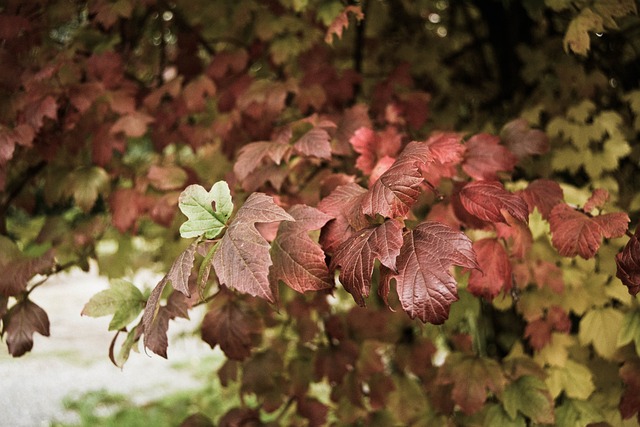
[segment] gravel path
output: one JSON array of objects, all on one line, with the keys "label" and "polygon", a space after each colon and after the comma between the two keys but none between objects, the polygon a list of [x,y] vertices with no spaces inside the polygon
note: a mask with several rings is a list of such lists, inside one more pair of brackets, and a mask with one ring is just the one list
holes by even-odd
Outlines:
[{"label": "gravel path", "polygon": [[[0,427],[18,427],[47,426],[54,420],[69,422],[77,421],[73,414],[64,411],[62,400],[69,395],[78,396],[84,392],[101,389],[130,396],[133,402],[143,403],[165,394],[169,391],[196,387],[200,383],[183,370],[175,368],[175,364],[196,366],[199,359],[205,355],[211,355],[211,349],[196,337],[174,339],[170,338],[181,332],[192,330],[199,324],[197,314],[189,321],[181,319],[170,324],[169,361],[151,353],[147,354],[133,352],[123,370],[112,365],[108,358],[108,348],[113,334],[107,330],[109,318],[91,318],[80,315],[83,306],[94,294],[108,286],[107,281],[92,274],[78,272],[58,276],[32,293],[32,300],[47,311],[50,321],[50,338],[35,335],[34,350],[21,358],[12,358],[7,352],[4,341],[0,350]],[[146,278],[147,282],[140,282],[135,278],[134,283],[153,284],[153,278]]]}]

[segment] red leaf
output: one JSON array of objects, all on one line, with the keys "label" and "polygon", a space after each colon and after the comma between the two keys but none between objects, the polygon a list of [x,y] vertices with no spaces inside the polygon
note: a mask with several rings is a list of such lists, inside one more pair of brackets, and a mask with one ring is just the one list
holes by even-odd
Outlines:
[{"label": "red leaf", "polygon": [[48,251],[40,257],[33,258],[25,255],[20,251],[16,245],[7,238],[0,237],[0,272],[0,295],[9,296],[15,296],[26,290],[29,280],[36,275],[50,271],[54,264],[54,256],[52,251]]},{"label": "red leaf", "polygon": [[382,132],[376,132],[366,127],[362,127],[355,132],[349,141],[356,152],[360,154],[356,160],[356,167],[362,171],[365,175],[370,175],[380,158],[391,157],[395,157],[401,148],[402,138],[395,128],[391,127]]},{"label": "red leaf", "polygon": [[385,280],[395,278],[397,290],[403,309],[413,318],[418,317],[425,323],[442,324],[448,317],[450,304],[458,299],[457,294],[456,282],[449,270],[454,265],[470,268],[478,268],[471,242],[467,236],[443,224],[428,221],[421,224],[412,231],[405,234],[403,244],[396,262],[397,273],[389,273]]},{"label": "red leaf", "polygon": [[330,144],[331,138],[328,132],[320,127],[314,127],[299,138],[294,145],[294,149],[299,153],[305,156],[314,157],[327,160],[331,158],[331,146]]},{"label": "red leaf", "polygon": [[25,107],[25,117],[29,125],[36,130],[40,129],[44,125],[43,119],[46,117],[55,121],[57,118],[57,104],[55,99],[51,96],[47,96],[30,104]]},{"label": "red leaf", "polygon": [[270,245],[260,234],[255,227],[255,223],[267,223],[281,221],[291,221],[295,219],[274,203],[273,198],[261,193],[253,193],[239,210],[221,240],[220,245],[213,258],[213,265],[220,283],[244,293],[263,298],[274,304],[275,297],[268,279],[269,268],[272,264],[269,254]]},{"label": "red leaf", "polygon": [[537,260],[532,269],[533,277],[534,281],[539,288],[546,286],[556,293],[561,294],[564,289],[564,283],[562,275],[562,271],[559,267],[552,263],[547,261]]},{"label": "red leaf", "polygon": [[520,159],[532,155],[543,154],[549,151],[549,143],[547,135],[543,131],[535,129],[531,129],[527,121],[523,117],[512,121],[504,125],[501,132],[502,137],[506,145],[515,156]]},{"label": "red leaf", "polygon": [[354,298],[358,305],[364,306],[364,298],[369,296],[375,259],[380,260],[381,264],[392,270],[396,269],[396,259],[399,254],[403,240],[402,235],[403,225],[394,220],[387,220],[382,224],[361,230],[339,246],[334,254],[331,264],[331,271],[341,266],[340,280],[344,287]]},{"label": "red leaf", "polygon": [[246,145],[240,149],[238,157],[233,169],[235,174],[241,182],[250,174],[262,164],[263,160],[268,157],[275,165],[280,163],[290,148],[289,144],[279,140],[273,142],[269,141],[264,141],[254,142]]},{"label": "red leaf", "polygon": [[129,137],[143,137],[147,130],[148,125],[154,121],[153,117],[139,111],[135,111],[125,115],[121,116],[110,129],[111,134],[116,134],[120,132]]},{"label": "red leaf", "polygon": [[406,215],[421,193],[420,187],[424,180],[422,176],[421,169],[429,162],[433,161],[429,146],[423,142],[413,141],[407,145],[393,165],[376,181],[362,199],[362,211],[365,215],[374,216],[378,214],[387,218],[398,218]]},{"label": "red leaf", "polygon": [[528,339],[529,344],[534,350],[538,351],[545,347],[551,340],[552,325],[544,319],[540,318],[527,323],[524,333],[524,337]]},{"label": "red leaf", "polygon": [[640,419],[640,360],[636,359],[632,359],[625,362],[619,371],[620,378],[621,378],[625,385],[624,391],[619,404],[619,409],[623,419],[629,419],[636,413]]},{"label": "red leaf", "polygon": [[107,89],[114,89],[118,87],[124,78],[124,64],[122,58],[118,53],[111,51],[105,51],[104,53],[94,54],[87,60],[87,69],[89,77],[93,80],[98,81],[103,83]]},{"label": "red leaf", "polygon": [[166,278],[171,284],[174,289],[180,292],[189,298],[191,295],[189,288],[189,277],[190,277],[195,259],[195,253],[198,243],[197,239],[187,247],[175,260],[166,276]]},{"label": "red leaf", "polygon": [[295,290],[302,293],[309,290],[318,290],[330,288],[333,284],[325,260],[325,254],[321,247],[309,237],[309,231],[320,229],[332,218],[317,209],[304,205],[296,205],[289,210],[289,214],[294,218],[296,222],[284,221],[279,226],[278,233],[272,245],[271,256],[273,263],[270,277],[276,286],[279,279]]},{"label": "red leaf", "polygon": [[146,202],[144,196],[133,189],[125,188],[127,189],[118,189],[113,192],[110,197],[110,206],[112,214],[112,224],[122,233],[132,228],[138,218],[146,209]]},{"label": "red leaf", "polygon": [[342,34],[345,28],[349,27],[349,13],[352,13],[358,21],[364,20],[364,15],[362,11],[361,6],[355,6],[346,6],[343,10],[334,20],[329,26],[326,33],[325,38],[325,42],[329,44],[333,44],[333,36],[337,35],[340,40],[342,38]]},{"label": "red leaf", "polygon": [[344,241],[357,231],[367,226],[368,224],[361,211],[361,202],[367,190],[354,183],[339,186],[328,196],[321,200],[318,205],[318,209],[336,219],[329,222],[323,229],[321,234],[320,241],[326,252],[333,252]]},{"label": "red leaf", "polygon": [[537,207],[543,218],[548,220],[552,209],[556,205],[564,201],[564,196],[563,191],[557,182],[545,179],[539,179],[530,183],[525,190],[519,193],[526,202],[531,213]]},{"label": "red leaf", "polygon": [[33,334],[37,332],[44,336],[49,336],[49,320],[45,311],[27,298],[15,304],[3,317],[3,328],[2,335],[6,335],[6,340],[9,352],[14,357],[19,357],[30,351],[33,346]]},{"label": "red leaf", "polygon": [[512,255],[520,259],[524,259],[524,258],[531,247],[533,242],[533,237],[531,231],[527,225],[515,219],[507,212],[502,212],[508,224],[500,223],[494,224],[497,233],[497,237],[505,239],[508,243]]},{"label": "red leaf", "polygon": [[201,338],[213,348],[218,345],[228,358],[234,360],[243,360],[250,356],[252,347],[258,342],[262,328],[261,319],[246,306],[241,304],[228,293],[224,293],[215,297],[203,321],[201,327]]},{"label": "red leaf", "polygon": [[329,408],[327,406],[316,399],[309,397],[304,397],[297,399],[297,412],[300,416],[309,420],[309,427],[317,427],[326,425],[326,422]]},{"label": "red leaf", "polygon": [[635,233],[620,253],[616,255],[617,272],[616,275],[628,289],[629,293],[634,296],[637,295],[640,290],[640,227],[638,227]]},{"label": "red leaf", "polygon": [[347,155],[351,154],[351,149],[350,140],[358,129],[363,127],[370,128],[373,126],[368,114],[368,106],[364,104],[358,104],[346,110],[337,122],[338,126],[336,130],[336,137],[337,143],[333,150],[335,154],[343,155]]},{"label": "red leaf", "polygon": [[186,106],[189,111],[200,111],[205,109],[207,98],[209,98],[216,94],[216,87],[212,80],[204,75],[201,75],[192,80],[184,87],[183,96]]},{"label": "red leaf", "polygon": [[605,189],[598,188],[594,190],[592,194],[583,207],[583,211],[589,213],[597,208],[602,208],[606,202],[609,198],[609,192]]},{"label": "red leaf", "polygon": [[508,292],[511,288],[512,282],[512,267],[506,251],[497,239],[488,238],[474,242],[472,247],[476,255],[479,268],[471,271],[468,289],[473,295],[485,298],[491,300],[502,291]]},{"label": "red leaf", "polygon": [[517,163],[517,158],[506,148],[499,144],[499,137],[483,133],[475,135],[466,143],[466,148],[465,159],[462,168],[469,176],[477,180],[497,180],[497,172],[511,172]]},{"label": "red leaf", "polygon": [[603,237],[619,237],[625,233],[629,219],[625,213],[612,213],[593,218],[573,208],[563,202],[555,206],[551,212],[549,219],[553,245],[562,256],[572,257],[579,255],[586,260],[593,257],[599,248]]},{"label": "red leaf", "polygon": [[523,199],[517,195],[513,194],[506,190],[500,182],[496,181],[476,181],[469,183],[463,187],[459,194],[460,200],[466,211],[484,221],[509,223],[501,211],[506,211],[517,220],[528,224],[528,210],[527,205]]},{"label": "red leaf", "polygon": [[5,9],[0,16],[0,40],[7,40],[18,37],[25,31],[31,28],[31,22],[26,18],[22,16],[16,15],[9,15]]}]

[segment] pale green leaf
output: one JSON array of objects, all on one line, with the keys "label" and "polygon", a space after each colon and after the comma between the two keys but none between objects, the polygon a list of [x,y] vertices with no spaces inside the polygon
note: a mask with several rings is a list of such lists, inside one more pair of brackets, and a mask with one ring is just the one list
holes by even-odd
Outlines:
[{"label": "pale green leaf", "polygon": [[232,213],[233,209],[233,205],[230,192],[228,185],[225,181],[219,181],[214,184],[208,193],[201,185],[189,185],[181,194],[179,200],[179,207],[188,219],[180,228],[180,233],[183,238],[188,238],[197,237],[203,235],[208,239],[212,239],[216,237],[226,228],[226,224]]},{"label": "pale green leaf", "polygon": [[500,405],[492,405],[487,411],[484,419],[483,426],[488,427],[523,427],[527,426],[525,418],[520,414],[516,414],[516,416],[512,418],[507,413]]},{"label": "pale green leaf", "polygon": [[85,212],[89,212],[93,207],[100,193],[107,189],[109,182],[109,176],[105,170],[96,166],[90,167],[82,167],[72,172],[69,177],[68,191],[70,196],[72,196],[77,206]]},{"label": "pale green leaf", "polygon": [[91,317],[99,317],[109,315],[114,315],[109,325],[109,330],[118,330],[126,326],[138,316],[144,307],[145,298],[137,287],[128,281],[116,279],[111,281],[109,288],[94,295],[84,307],[82,311],[82,315],[87,315]]},{"label": "pale green leaf", "polygon": [[592,344],[596,352],[604,358],[610,360],[617,349],[617,338],[620,330],[621,330],[624,317],[622,313],[616,309],[611,307],[604,307],[606,308],[595,309],[586,313],[580,322],[579,339],[582,345]]},{"label": "pale green leaf", "polygon": [[132,330],[128,332],[126,337],[120,349],[116,355],[112,355],[112,362],[118,367],[122,368],[128,359],[130,354],[131,350],[137,351],[137,344],[138,340],[136,339],[139,335],[138,327],[142,326],[135,326]]},{"label": "pale green leaf", "polygon": [[593,392],[595,388],[592,378],[591,370],[585,366],[569,359],[565,362],[564,366],[558,367],[551,367],[549,370],[549,375],[545,381],[553,398],[558,397],[562,391],[570,398],[583,399],[587,399]]},{"label": "pale green leaf", "polygon": [[516,419],[520,412],[537,423],[548,424],[554,423],[553,403],[550,395],[544,382],[534,376],[525,375],[510,383],[505,389],[502,395],[502,400],[504,408],[507,413],[512,419]]},{"label": "pale green leaf", "polygon": [[590,403],[585,401],[572,399],[566,399],[561,406],[556,409],[556,425],[564,427],[583,427],[593,423],[596,423],[604,420],[602,414]]},{"label": "pale green leaf", "polygon": [[640,310],[634,310],[627,313],[625,316],[617,337],[617,346],[621,347],[634,341],[637,354],[640,354]]}]

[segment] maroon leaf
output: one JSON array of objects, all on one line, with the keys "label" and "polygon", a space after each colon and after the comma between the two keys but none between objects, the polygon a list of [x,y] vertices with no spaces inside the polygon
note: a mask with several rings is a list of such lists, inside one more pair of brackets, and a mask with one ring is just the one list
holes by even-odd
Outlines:
[{"label": "maroon leaf", "polygon": [[331,194],[320,201],[318,205],[318,209],[336,219],[330,221],[323,229],[321,234],[320,241],[326,252],[333,252],[344,241],[352,235],[358,230],[369,225],[361,211],[361,202],[367,190],[354,183],[338,186]]},{"label": "maroon leaf", "polygon": [[516,219],[524,223],[528,223],[528,207],[524,200],[520,197],[507,191],[499,181],[476,181],[469,183],[463,187],[459,194],[460,200],[466,211],[484,221],[509,223],[502,212],[503,210],[507,212]]},{"label": "maroon leaf", "polygon": [[167,359],[167,353],[168,341],[166,333],[168,329],[169,315],[167,311],[164,307],[160,307],[160,299],[166,285],[169,281],[166,275],[156,286],[148,298],[143,315],[143,325],[144,337],[143,339],[144,347]]},{"label": "maroon leaf", "polygon": [[15,304],[3,317],[3,328],[2,335],[6,335],[6,340],[9,352],[14,357],[19,357],[30,351],[33,346],[33,334],[36,332],[44,336],[49,336],[49,320],[45,311],[40,306],[27,299],[25,299]]},{"label": "maroon leaf", "polygon": [[638,227],[635,233],[620,253],[616,255],[617,272],[616,275],[628,289],[629,293],[634,296],[637,295],[640,290],[640,227]]},{"label": "maroon leaf", "polygon": [[29,257],[23,254],[13,242],[6,238],[0,236],[0,272],[0,295],[9,296],[15,296],[26,290],[28,282],[33,276],[50,271],[54,264],[54,256],[52,251],[48,251],[42,256],[35,258]]},{"label": "maroon leaf", "polygon": [[220,245],[213,258],[213,265],[220,283],[238,291],[266,299],[270,302],[275,302],[275,297],[268,279],[269,268],[272,264],[269,254],[270,245],[260,234],[255,227],[255,223],[267,223],[281,221],[291,221],[295,219],[274,203],[273,198],[261,193],[253,193],[239,210],[221,240]]},{"label": "maroon leaf", "polygon": [[421,224],[410,232],[404,235],[404,241],[396,262],[397,273],[389,273],[385,280],[395,277],[397,290],[403,309],[413,318],[417,317],[426,323],[441,324],[448,318],[449,310],[451,303],[458,299],[457,295],[456,282],[449,269],[454,265],[470,268],[478,268],[471,241],[462,233],[440,223],[428,221]]},{"label": "maroon leaf", "polygon": [[220,418],[219,423],[219,427],[241,427],[245,426],[249,427],[259,427],[264,425],[260,419],[260,414],[258,410],[249,408],[240,408],[236,407],[231,409]]},{"label": "maroon leaf", "polygon": [[341,266],[340,280],[344,287],[354,298],[358,305],[364,306],[364,298],[369,296],[375,259],[380,260],[381,264],[392,270],[396,269],[396,259],[400,252],[400,248],[403,241],[402,237],[403,225],[395,220],[387,220],[383,224],[367,228],[362,230],[341,244],[337,249],[331,263],[331,270]]},{"label": "maroon leaf", "polygon": [[339,121],[337,122],[338,126],[336,130],[336,146],[334,146],[333,150],[335,154],[343,155],[347,155],[351,154],[351,147],[349,141],[357,130],[363,127],[372,128],[372,123],[368,113],[368,106],[364,104],[357,104],[350,108],[345,110]]},{"label": "maroon leaf", "polygon": [[371,174],[379,160],[386,157],[395,157],[398,153],[401,147],[402,137],[395,128],[391,127],[382,132],[375,132],[371,129],[367,127],[362,127],[356,131],[349,141],[355,150],[359,155],[356,161],[356,167],[362,171],[365,175]]},{"label": "maroon leaf", "polygon": [[465,159],[462,168],[469,176],[477,180],[497,180],[497,172],[511,172],[514,168],[517,162],[517,158],[506,148],[499,144],[500,140],[499,137],[483,133],[475,135],[466,143],[466,148]]},{"label": "maroon leaf", "polygon": [[508,212],[503,212],[508,224],[500,223],[493,224],[495,225],[497,237],[506,239],[511,255],[523,260],[524,258],[531,247],[533,242],[533,237],[528,225],[514,219]]},{"label": "maroon leaf", "polygon": [[273,142],[269,141],[261,141],[248,144],[241,148],[238,157],[234,166],[234,172],[238,179],[242,181],[262,164],[264,158],[269,158],[275,165],[280,163],[290,148],[289,144],[279,140]]},{"label": "maroon leaf", "polygon": [[548,220],[552,209],[556,205],[564,201],[564,197],[563,190],[557,182],[545,179],[539,179],[530,183],[525,190],[520,193],[520,194],[527,204],[530,212],[532,212],[537,207],[543,218]]},{"label": "maroon leaf", "polygon": [[260,336],[262,329],[261,319],[245,305],[227,293],[222,293],[215,298],[203,320],[201,327],[201,338],[213,348],[218,345],[228,358],[234,360],[243,360],[250,356],[252,347],[256,344]]},{"label": "maroon leaf", "polygon": [[543,131],[536,129],[531,129],[527,121],[523,117],[512,121],[504,125],[501,132],[502,137],[506,145],[515,156],[520,159],[530,155],[544,154],[549,151],[549,143],[547,135]]},{"label": "maroon leaf", "polygon": [[170,282],[173,288],[188,297],[192,296],[189,289],[189,278],[192,271],[195,258],[195,252],[199,242],[196,240],[187,247],[175,260],[166,276],[166,280]]},{"label": "maroon leaf", "polygon": [[629,218],[625,213],[613,213],[592,217],[588,216],[564,203],[555,206],[551,212],[549,219],[552,243],[561,255],[571,257],[578,255],[585,259],[593,257],[599,248],[603,238],[621,237],[626,231]]},{"label": "maroon leaf", "polygon": [[619,370],[620,377],[624,383],[625,387],[619,403],[619,409],[623,419],[628,419],[637,413],[640,422],[640,360],[636,359],[627,360]]},{"label": "maroon leaf", "polygon": [[488,238],[477,241],[473,243],[473,250],[477,257],[479,268],[471,271],[468,289],[474,296],[482,296],[490,301],[502,291],[508,292],[511,288],[512,282],[512,267],[506,251],[497,239]]},{"label": "maroon leaf", "polygon": [[327,160],[331,158],[331,147],[330,142],[331,138],[328,132],[320,127],[314,127],[303,135],[295,142],[294,149],[299,153],[305,156],[309,156]]},{"label": "maroon leaf", "polygon": [[289,210],[289,214],[294,218],[296,222],[286,221],[281,223],[271,249],[271,256],[273,263],[270,276],[273,282],[273,286],[277,285],[277,281],[281,280],[294,290],[302,293],[309,290],[320,290],[332,287],[332,281],[325,260],[325,254],[321,247],[309,237],[309,231],[320,229],[332,218],[317,209],[304,205],[296,205]]},{"label": "maroon leaf", "polygon": [[420,186],[423,182],[421,170],[427,163],[433,160],[429,146],[424,142],[413,141],[407,145],[393,165],[376,181],[362,199],[362,213],[373,217],[377,214],[387,218],[398,218],[406,215],[421,193]]},{"label": "maroon leaf", "polygon": [[609,198],[609,192],[605,189],[598,188],[594,190],[592,194],[583,207],[584,212],[590,213],[592,211],[597,208],[602,208],[606,202]]},{"label": "maroon leaf", "polygon": [[316,399],[309,397],[303,397],[298,399],[297,400],[297,413],[302,417],[310,421],[308,424],[311,427],[326,426],[327,417],[329,408],[327,406]]}]

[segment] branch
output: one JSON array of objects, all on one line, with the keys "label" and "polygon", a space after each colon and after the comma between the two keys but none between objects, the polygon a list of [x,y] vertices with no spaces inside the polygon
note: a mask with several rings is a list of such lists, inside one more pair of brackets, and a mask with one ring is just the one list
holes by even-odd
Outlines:
[{"label": "branch", "polygon": [[44,168],[46,165],[46,161],[42,160],[31,166],[19,176],[17,180],[11,183],[8,187],[0,205],[0,235],[5,235],[7,234],[5,217],[8,209],[11,204],[29,182],[33,180]]}]

